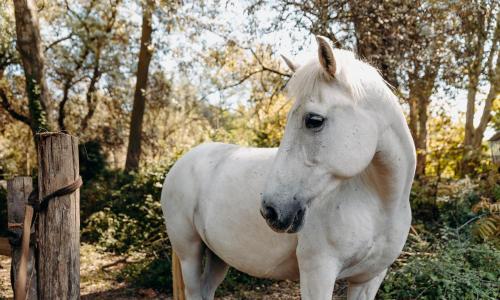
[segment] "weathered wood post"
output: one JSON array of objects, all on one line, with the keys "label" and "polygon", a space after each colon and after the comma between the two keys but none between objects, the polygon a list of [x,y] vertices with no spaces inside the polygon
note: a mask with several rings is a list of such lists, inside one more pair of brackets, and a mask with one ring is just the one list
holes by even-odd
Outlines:
[{"label": "weathered wood post", "polygon": [[[11,251],[11,281],[15,299],[37,299],[37,279],[35,261],[35,251],[33,246],[25,247],[27,253],[23,255],[21,238],[24,226],[27,226],[24,231],[31,235],[31,224],[23,224],[26,209],[32,209],[31,207],[26,208],[29,196],[33,188],[31,177],[15,177],[7,182],[7,197],[8,219],[8,227],[10,232],[14,237],[15,242],[12,246]],[[28,272],[19,274],[20,268]],[[29,243],[26,239],[25,243]]]},{"label": "weathered wood post", "polygon": [[[80,299],[80,257],[80,235],[79,231],[80,221],[79,189],[72,193],[56,197],[48,201],[47,209],[41,209],[36,232],[38,241],[38,275],[39,299]],[[38,165],[39,199],[42,199],[50,194],[75,182],[79,177],[78,142],[76,137],[62,133],[43,133],[37,135],[38,141]]]}]

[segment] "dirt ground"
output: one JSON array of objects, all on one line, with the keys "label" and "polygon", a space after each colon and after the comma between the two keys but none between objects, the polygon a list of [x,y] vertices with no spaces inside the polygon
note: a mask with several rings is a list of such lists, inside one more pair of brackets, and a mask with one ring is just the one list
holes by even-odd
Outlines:
[{"label": "dirt ground", "polygon": [[[81,300],[107,299],[120,300],[145,299],[172,299],[170,295],[159,293],[152,289],[136,289],[132,288],[125,283],[117,281],[115,274],[123,268],[128,261],[123,257],[97,251],[90,245],[82,245],[81,250]],[[297,283],[288,281],[284,281],[274,283],[268,286],[254,287],[248,290],[240,290],[236,293],[215,299],[222,300],[251,299],[278,300],[296,300],[300,299],[299,287]],[[0,299],[12,299],[13,295],[10,285],[10,258],[5,256],[0,256]],[[334,299],[344,299],[341,297],[334,297]]]}]

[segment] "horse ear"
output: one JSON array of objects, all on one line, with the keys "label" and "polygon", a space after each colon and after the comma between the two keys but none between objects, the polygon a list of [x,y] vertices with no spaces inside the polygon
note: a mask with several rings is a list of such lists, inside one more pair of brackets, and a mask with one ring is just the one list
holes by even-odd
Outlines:
[{"label": "horse ear", "polygon": [[329,43],[327,38],[319,35],[317,35],[316,38],[318,45],[318,52],[319,60],[327,76],[331,78],[335,78],[336,68],[336,62],[334,57],[333,50]]},{"label": "horse ear", "polygon": [[299,68],[299,66],[295,64],[289,59],[285,56],[286,55],[281,54],[282,59],[283,59],[291,71],[294,72]]}]

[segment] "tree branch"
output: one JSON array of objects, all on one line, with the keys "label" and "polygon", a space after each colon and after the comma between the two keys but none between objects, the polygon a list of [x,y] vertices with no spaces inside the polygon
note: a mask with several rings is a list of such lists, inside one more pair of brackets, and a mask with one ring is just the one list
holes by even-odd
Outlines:
[{"label": "tree branch", "polygon": [[233,87],[235,87],[241,84],[254,75],[258,73],[262,72],[262,70],[258,70],[251,72],[247,74],[239,80],[236,82],[232,84],[226,85],[219,89],[220,90],[224,90],[229,89]]},{"label": "tree branch", "polygon": [[0,89],[0,97],[2,101],[1,103],[4,110],[8,112],[10,116],[17,120],[22,122],[30,126],[31,122],[30,118],[20,113],[16,112],[14,108],[11,105],[7,96],[7,95],[3,89]]},{"label": "tree branch", "polygon": [[261,67],[261,70],[253,72],[251,72],[250,76],[245,76],[245,78],[238,83],[234,85],[228,87],[232,87],[242,83],[247,79],[253,75],[261,72],[265,71],[279,75],[290,79],[291,75],[269,67],[265,65],[255,51],[255,50],[250,47],[246,47],[239,44],[237,42],[230,38],[217,32],[211,30],[207,30],[215,34],[220,37],[226,41],[226,43],[230,42],[234,43],[235,46],[241,49],[246,51],[250,51],[253,56],[258,63]]},{"label": "tree branch", "polygon": [[497,55],[496,68],[491,72],[495,74],[490,81],[490,89],[487,97],[485,101],[485,105],[481,117],[480,122],[474,133],[474,147],[479,147],[480,146],[486,129],[488,124],[491,119],[491,112],[493,104],[495,100],[499,99],[500,91],[500,50]]},{"label": "tree branch", "polygon": [[67,78],[64,84],[63,93],[63,97],[59,105],[59,111],[58,120],[59,130],[64,131],[66,131],[65,123],[64,122],[66,114],[64,109],[69,97],[69,91],[71,87],[71,83],[72,77],[68,78]]},{"label": "tree branch", "polygon": [[96,106],[94,102],[94,94],[96,90],[96,85],[98,81],[101,74],[100,71],[100,55],[96,57],[93,73],[89,86],[87,90],[86,99],[88,106],[88,111],[81,123],[81,127],[80,129],[81,131],[85,131],[89,124],[89,122],[93,115],[94,115]]},{"label": "tree branch", "polygon": [[87,45],[81,55],[79,60],[75,61],[76,66],[74,70],[66,77],[63,90],[63,96],[62,100],[59,105],[59,109],[58,122],[60,131],[65,131],[66,127],[64,121],[66,116],[65,111],[65,106],[69,99],[69,92],[72,86],[81,80],[81,79],[74,81],[73,80],[76,74],[83,66],[83,64],[89,53],[89,49]]},{"label": "tree branch", "polygon": [[61,42],[69,39],[72,38],[73,34],[73,32],[69,34],[69,35],[56,40],[48,45],[44,50],[44,54],[46,52],[56,45]]},{"label": "tree branch", "polygon": [[262,68],[262,71],[266,71],[285,77],[291,77],[291,75],[279,71],[268,67],[264,65],[264,64],[252,48],[246,48],[239,46],[237,46],[243,49],[246,49],[250,51],[256,60]]}]

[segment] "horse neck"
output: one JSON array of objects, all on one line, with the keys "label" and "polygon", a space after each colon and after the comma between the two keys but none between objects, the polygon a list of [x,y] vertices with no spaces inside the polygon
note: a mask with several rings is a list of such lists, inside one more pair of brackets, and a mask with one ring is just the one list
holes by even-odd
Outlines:
[{"label": "horse neck", "polygon": [[369,166],[360,176],[360,180],[361,184],[370,185],[375,191],[380,199],[387,203],[392,203],[400,201],[407,201],[410,191],[416,164],[414,143],[404,117],[399,106],[393,106],[391,110],[392,116],[386,119],[392,120],[387,124],[386,128],[379,138],[377,150]]}]

